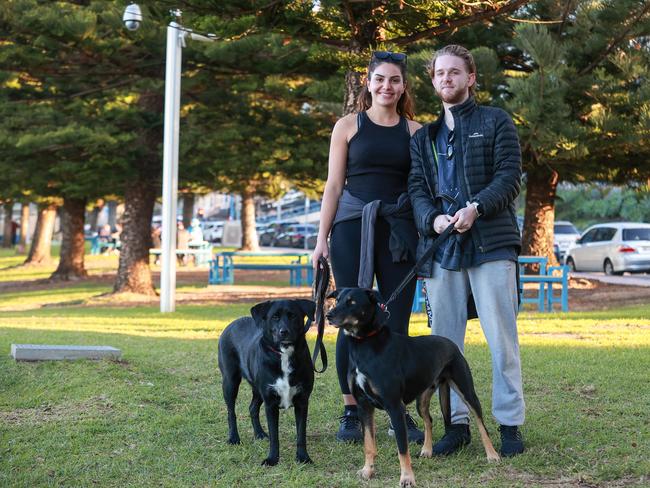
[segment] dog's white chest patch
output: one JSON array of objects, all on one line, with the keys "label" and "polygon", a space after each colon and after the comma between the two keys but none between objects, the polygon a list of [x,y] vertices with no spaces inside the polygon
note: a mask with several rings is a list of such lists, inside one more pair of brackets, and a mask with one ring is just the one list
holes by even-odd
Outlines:
[{"label": "dog's white chest patch", "polygon": [[280,406],[285,409],[291,407],[293,398],[300,389],[296,386],[291,386],[289,382],[289,377],[292,370],[290,366],[290,357],[294,351],[293,347],[289,347],[281,350],[281,366],[282,374],[271,386],[280,398]]},{"label": "dog's white chest patch", "polygon": [[367,379],[365,375],[357,368],[356,367],[355,374],[355,381],[358,386],[364,391],[366,391],[365,389],[365,385],[367,381]]}]

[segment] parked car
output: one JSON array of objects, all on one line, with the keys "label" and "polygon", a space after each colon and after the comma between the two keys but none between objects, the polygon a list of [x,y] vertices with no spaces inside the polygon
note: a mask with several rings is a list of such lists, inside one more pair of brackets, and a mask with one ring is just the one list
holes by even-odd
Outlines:
[{"label": "parked car", "polygon": [[318,230],[317,226],[312,224],[295,224],[287,227],[287,229],[276,237],[274,246],[285,247],[304,248],[306,238],[308,245],[312,239],[313,241],[313,235],[317,234]]},{"label": "parked car", "polygon": [[220,243],[223,237],[224,223],[223,221],[204,221],[202,224],[203,232],[203,236],[204,240],[215,243]]},{"label": "parked car", "polygon": [[559,256],[558,261],[562,261],[570,245],[575,243],[580,236],[580,234],[576,227],[570,221],[556,221],[554,225],[554,243],[557,247],[559,251]]},{"label": "parked car", "polygon": [[271,246],[274,239],[276,235],[276,228],[274,224],[259,224],[255,226],[258,238],[258,242],[260,246]]},{"label": "parked car", "polygon": [[650,272],[650,224],[622,222],[624,223],[608,223],[595,225],[587,229],[577,241],[567,250],[566,263],[573,271],[603,271],[609,275],[620,275],[626,272]]}]

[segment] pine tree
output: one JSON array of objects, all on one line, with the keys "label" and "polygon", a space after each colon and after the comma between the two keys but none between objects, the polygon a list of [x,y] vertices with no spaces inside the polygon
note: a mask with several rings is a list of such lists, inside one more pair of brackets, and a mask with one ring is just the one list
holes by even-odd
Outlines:
[{"label": "pine tree", "polygon": [[650,32],[650,1],[627,0],[614,2],[577,1],[568,3],[551,1],[537,2],[534,9],[524,12],[526,19],[543,21],[560,18],[557,24],[530,25],[526,23],[516,27],[513,44],[519,51],[521,69],[509,72],[508,86],[510,95],[506,105],[513,115],[520,134],[527,187],[523,245],[523,253],[553,257],[553,224],[557,185],[559,181],[623,180],[632,178],[642,182],[650,175],[647,146],[644,142],[648,129],[649,90],[641,86],[648,70],[648,49],[639,49],[639,44]]}]

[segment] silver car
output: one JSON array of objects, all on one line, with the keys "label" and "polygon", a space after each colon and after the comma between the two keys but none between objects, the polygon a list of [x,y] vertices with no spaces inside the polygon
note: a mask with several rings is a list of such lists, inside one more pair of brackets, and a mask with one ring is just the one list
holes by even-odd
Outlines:
[{"label": "silver car", "polygon": [[564,257],[569,247],[580,237],[580,233],[572,223],[568,221],[556,221],[554,224],[554,245],[557,245],[560,258],[558,258],[559,262]]},{"label": "silver car", "polygon": [[587,229],[577,241],[568,249],[565,262],[573,271],[603,271],[609,275],[620,275],[626,272],[650,272],[650,224],[621,222],[595,225]]}]

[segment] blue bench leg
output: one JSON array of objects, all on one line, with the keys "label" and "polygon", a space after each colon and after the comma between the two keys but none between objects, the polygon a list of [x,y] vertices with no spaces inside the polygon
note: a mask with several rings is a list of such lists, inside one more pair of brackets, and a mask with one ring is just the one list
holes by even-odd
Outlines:
[{"label": "blue bench leg", "polygon": [[423,295],[422,280],[416,280],[416,284],[413,302],[411,312],[418,313],[422,311]]},{"label": "blue bench leg", "polygon": [[290,286],[299,286],[300,284],[301,278],[299,270],[294,269],[290,269]]},{"label": "blue bench leg", "polygon": [[568,269],[566,266],[563,272],[562,287],[561,298],[562,304],[561,302],[563,312],[569,312],[568,301]]}]

